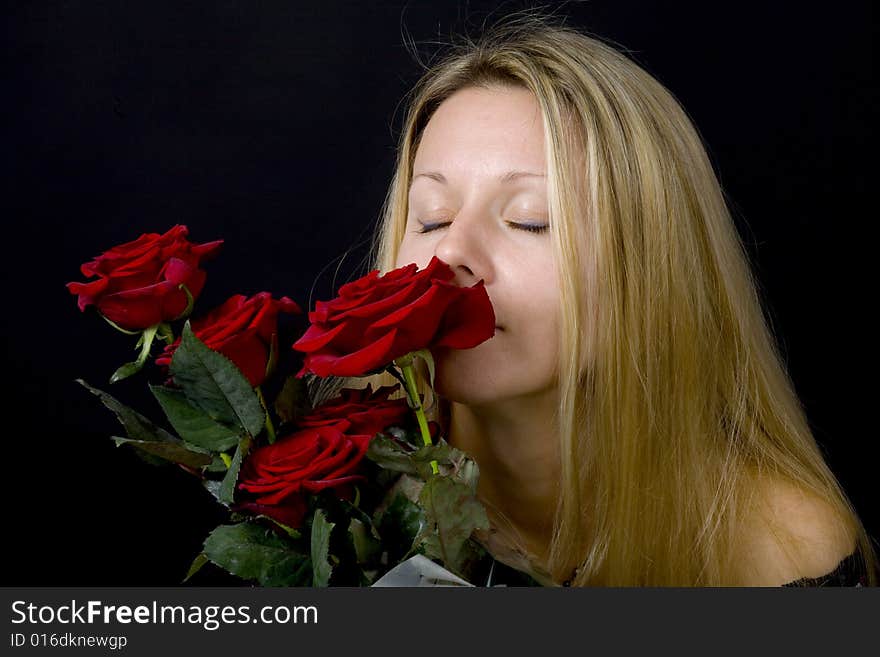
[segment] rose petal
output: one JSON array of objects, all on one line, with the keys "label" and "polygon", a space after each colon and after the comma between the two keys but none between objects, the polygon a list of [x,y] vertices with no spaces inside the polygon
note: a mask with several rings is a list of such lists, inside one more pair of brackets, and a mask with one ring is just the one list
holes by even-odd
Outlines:
[{"label": "rose petal", "polygon": [[166,281],[146,288],[124,291],[104,296],[96,304],[100,312],[106,317],[123,328],[133,330],[144,329],[157,324],[163,320],[162,310],[165,299],[170,295],[179,291],[174,284]]},{"label": "rose petal", "polygon": [[326,345],[345,330],[345,326],[341,324],[329,330],[322,325],[312,324],[303,336],[293,344],[293,348],[297,350],[306,352],[318,350]]},{"label": "rose petal", "polygon": [[360,376],[390,362],[395,358],[404,354],[401,353],[392,355],[392,350],[397,334],[396,329],[392,329],[388,334],[378,340],[355,352],[344,356],[321,354],[308,354],[305,359],[305,366],[318,376]]}]

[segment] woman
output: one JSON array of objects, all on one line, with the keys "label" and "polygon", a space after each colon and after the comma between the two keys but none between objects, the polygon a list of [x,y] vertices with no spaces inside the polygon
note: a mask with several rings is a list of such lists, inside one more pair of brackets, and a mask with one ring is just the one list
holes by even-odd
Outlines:
[{"label": "woman", "polygon": [[[635,586],[773,586],[820,578],[845,565],[852,583],[876,584],[877,558],[864,527],[817,446],[764,319],[748,261],[700,138],[677,100],[653,78],[610,46],[530,12],[495,25],[475,43],[467,40],[424,74],[412,93],[375,250],[374,268],[383,272],[415,261],[422,269],[434,254],[452,267],[461,286],[484,280],[499,323],[494,338],[471,350],[435,353],[437,403],[431,407],[449,442],[473,455],[480,467],[479,493],[494,527],[480,538],[496,559],[528,573],[544,584]],[[372,379],[373,386],[395,384],[385,375]],[[338,385],[364,386],[360,379]]]}]

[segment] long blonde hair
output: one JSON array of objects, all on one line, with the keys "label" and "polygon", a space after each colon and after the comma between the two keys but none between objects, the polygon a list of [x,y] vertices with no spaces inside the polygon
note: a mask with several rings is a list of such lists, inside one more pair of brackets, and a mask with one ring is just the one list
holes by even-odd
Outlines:
[{"label": "long blonde hair", "polygon": [[[552,238],[558,265],[561,302],[559,380],[560,494],[546,569],[556,582],[573,579],[572,585],[650,586],[737,585],[742,582],[735,555],[741,528],[752,512],[760,482],[779,478],[812,492],[831,505],[858,546],[869,584],[876,584],[877,558],[870,538],[817,445],[765,319],[748,258],[697,130],[673,95],[635,63],[601,40],[559,24],[534,9],[506,16],[475,41],[466,36],[424,74],[411,91],[398,148],[397,162],[374,243],[372,267],[383,273],[393,269],[405,229],[413,161],[423,129],[438,106],[455,92],[468,87],[529,89],[538,101],[545,133]],[[364,387],[365,379],[324,381],[323,398],[342,386]],[[440,398],[432,417],[442,421],[449,405]],[[388,374],[372,377],[373,386],[396,383]]]}]

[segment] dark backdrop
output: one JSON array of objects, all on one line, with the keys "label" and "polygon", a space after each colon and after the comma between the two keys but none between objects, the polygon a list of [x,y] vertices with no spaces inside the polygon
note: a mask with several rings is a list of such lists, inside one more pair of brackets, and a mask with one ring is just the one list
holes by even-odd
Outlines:
[{"label": "dark backdrop", "polygon": [[[72,380],[81,377],[103,388],[115,367],[135,356],[133,339],[113,330],[94,314],[81,315],[63,283],[80,279],[78,265],[113,245],[184,222],[194,241],[227,240],[222,255],[208,266],[209,281],[198,307],[208,310],[234,292],[286,294],[308,308],[362,270],[369,239],[390,179],[404,96],[421,70],[403,45],[411,38],[425,56],[453,30],[476,30],[492,8],[496,17],[525,3],[459,2],[153,2],[25,2],[6,8],[3,115],[5,320],[3,324],[5,380],[2,453],[4,585],[174,585],[180,581],[206,534],[222,516],[192,478],[174,469],[158,471],[107,438],[119,431],[110,413]],[[859,345],[852,332],[858,316],[845,307],[841,291],[852,286],[840,238],[862,225],[871,170],[857,168],[858,154],[871,152],[873,98],[869,6],[809,15],[798,2],[672,3],[598,0],[588,3],[551,3],[570,23],[617,42],[679,98],[699,128],[735,212],[790,372],[819,442],[873,535],[878,536],[877,500],[871,482],[875,437],[853,395]],[[159,419],[159,411],[139,378],[113,386],[110,392]]]}]

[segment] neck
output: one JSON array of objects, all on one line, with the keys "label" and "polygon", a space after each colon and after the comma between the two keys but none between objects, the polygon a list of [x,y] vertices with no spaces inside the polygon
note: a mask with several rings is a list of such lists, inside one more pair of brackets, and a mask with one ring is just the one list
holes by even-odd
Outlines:
[{"label": "neck", "polygon": [[481,406],[449,402],[449,443],[473,456],[480,470],[477,494],[484,504],[491,521],[501,534],[542,560],[547,558],[558,496],[559,466],[558,428],[555,416],[557,398],[554,388],[532,395]]}]

